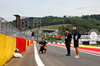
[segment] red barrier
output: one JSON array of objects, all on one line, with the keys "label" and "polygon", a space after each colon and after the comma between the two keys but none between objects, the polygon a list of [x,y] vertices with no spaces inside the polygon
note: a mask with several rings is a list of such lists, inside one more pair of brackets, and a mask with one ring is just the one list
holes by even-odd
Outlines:
[{"label": "red barrier", "polygon": [[20,38],[19,37],[15,37],[16,39],[16,48],[17,48],[21,47],[19,46],[20,42]]},{"label": "red barrier", "polygon": [[20,38],[20,53],[26,50],[26,40],[22,38]]},{"label": "red barrier", "polygon": [[28,42],[26,43],[26,39],[17,37],[15,37],[16,39],[16,48],[19,49],[20,49],[20,53],[21,53],[26,50],[26,45],[27,43],[27,46],[28,46],[34,42],[30,40],[27,41]]},{"label": "red barrier", "polygon": [[26,49],[26,41],[27,40],[23,39],[23,51],[27,50]]},{"label": "red barrier", "polygon": [[20,50],[20,53],[23,52],[23,41],[21,37],[20,39],[20,48],[19,46]]},{"label": "red barrier", "polygon": [[16,40],[16,48],[19,48],[20,49],[20,53],[26,50],[26,40],[22,38],[16,37],[15,36]]},{"label": "red barrier", "polygon": [[32,43],[34,42],[32,41],[31,41]]},{"label": "red barrier", "polygon": [[28,47],[29,45],[29,39],[27,45]]},{"label": "red barrier", "polygon": [[31,45],[33,42],[34,41],[31,41]]}]

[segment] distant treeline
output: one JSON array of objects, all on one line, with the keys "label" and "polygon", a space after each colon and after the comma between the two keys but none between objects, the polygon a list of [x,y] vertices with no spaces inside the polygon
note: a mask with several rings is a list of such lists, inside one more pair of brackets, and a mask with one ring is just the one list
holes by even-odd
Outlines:
[{"label": "distant treeline", "polygon": [[[66,28],[69,28],[71,30],[73,29],[71,28],[73,24],[78,26],[78,30],[83,34],[87,34],[90,29],[98,29],[100,32],[100,15],[84,15],[80,17],[76,16],[72,17],[74,16],[65,17],[67,16],[60,17],[50,16],[43,17],[41,18],[42,22],[41,25],[44,26],[56,25],[65,24],[70,24],[72,25],[64,26],[60,26],[59,28],[60,32],[64,32],[65,27]],[[28,17],[29,23],[29,29],[32,29],[33,27],[33,22],[34,18],[30,17],[29,19]],[[15,20],[11,22],[13,23],[11,24],[16,25],[15,21]]]}]

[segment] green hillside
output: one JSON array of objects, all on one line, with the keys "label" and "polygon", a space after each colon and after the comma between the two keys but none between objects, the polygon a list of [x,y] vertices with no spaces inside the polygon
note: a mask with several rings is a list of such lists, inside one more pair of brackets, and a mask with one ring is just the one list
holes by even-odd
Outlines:
[{"label": "green hillside", "polygon": [[59,30],[59,27],[64,26],[71,25],[69,24],[62,24],[60,25],[55,25],[47,26],[43,26],[42,25],[41,30],[51,29],[55,29]]},{"label": "green hillside", "polygon": [[[90,29],[96,29],[100,31],[100,15],[84,15],[80,17],[76,16],[65,17],[67,16],[60,17],[50,16],[43,17],[41,18],[42,24],[41,22],[42,29],[46,29],[48,25],[48,29],[52,29],[50,28],[54,29],[58,29],[61,31],[59,32],[64,32],[65,27],[66,28],[70,28],[68,29],[72,30],[72,25],[77,25],[78,26],[78,30],[83,34],[87,34]],[[34,18],[33,17],[29,17],[28,20],[29,20],[29,24],[28,28],[31,29],[33,29],[33,22]],[[11,22],[13,25],[16,25],[15,20]],[[67,26],[61,24],[72,24]],[[51,25],[55,25],[56,26],[51,26]],[[61,25],[63,26],[58,26]]]}]

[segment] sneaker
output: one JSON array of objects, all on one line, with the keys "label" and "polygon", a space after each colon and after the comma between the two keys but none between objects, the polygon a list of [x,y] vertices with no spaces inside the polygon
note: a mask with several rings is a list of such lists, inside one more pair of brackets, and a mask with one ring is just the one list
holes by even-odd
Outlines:
[{"label": "sneaker", "polygon": [[72,56],[70,54],[66,54],[66,56]]},{"label": "sneaker", "polygon": [[44,51],[44,55],[46,52],[47,51]]},{"label": "sneaker", "polygon": [[75,56],[75,59],[79,59],[80,57],[79,56]]}]

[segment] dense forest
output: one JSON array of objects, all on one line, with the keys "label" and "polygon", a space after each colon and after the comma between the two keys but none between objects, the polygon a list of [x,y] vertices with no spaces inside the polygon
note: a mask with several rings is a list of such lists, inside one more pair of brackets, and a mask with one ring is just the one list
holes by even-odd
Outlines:
[{"label": "dense forest", "polygon": [[[77,25],[78,26],[78,30],[83,34],[88,34],[88,31],[91,29],[96,29],[100,31],[100,15],[84,15],[80,17],[76,16],[71,16],[67,17],[65,16],[61,17],[51,16],[42,17],[41,20],[42,21],[41,26],[47,26],[54,25],[67,24],[71,24],[67,26],[60,26],[59,29],[60,32],[64,32],[64,29],[67,28],[69,28],[72,32],[72,25]],[[29,23],[28,28],[31,29],[33,28],[33,22],[34,18],[33,17],[29,17],[28,20],[29,21],[28,25]],[[16,25],[15,20],[11,22],[13,25]]]}]

